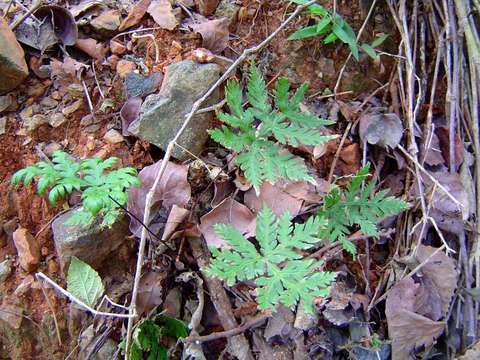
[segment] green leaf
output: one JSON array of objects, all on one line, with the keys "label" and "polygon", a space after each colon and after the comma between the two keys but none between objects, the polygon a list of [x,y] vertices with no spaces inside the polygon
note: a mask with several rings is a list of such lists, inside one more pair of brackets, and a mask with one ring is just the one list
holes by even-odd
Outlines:
[{"label": "green leaf", "polygon": [[361,45],[361,49],[370,57],[375,60],[378,59],[378,54],[376,53],[374,48],[369,45],[365,43]]},{"label": "green leaf", "polygon": [[390,35],[386,34],[382,34],[382,35],[378,37],[371,43],[371,47],[375,48],[382,44],[388,37]]},{"label": "green leaf", "polygon": [[288,37],[288,40],[299,40],[319,35],[320,33],[317,28],[317,25],[312,25],[314,26],[310,26],[302,28],[296,31]]},{"label": "green leaf", "polygon": [[338,36],[333,32],[331,33],[323,40],[324,44],[329,44],[335,42],[338,38]]},{"label": "green leaf", "polygon": [[325,17],[321,19],[322,20],[318,22],[316,26],[316,32],[319,34],[323,34],[328,31],[329,31],[331,27],[329,25],[331,24],[332,20],[330,16],[325,16]]},{"label": "green leaf", "polygon": [[163,335],[168,336],[174,337],[175,339],[184,338],[188,337],[188,330],[186,325],[181,321],[175,318],[162,314],[157,314],[152,320],[161,327]]},{"label": "green leaf", "polygon": [[97,272],[86,263],[73,256],[68,269],[67,282],[67,290],[74,296],[89,306],[93,307],[104,293],[104,287],[101,279]]},{"label": "green leaf", "polygon": [[274,309],[279,303],[289,307],[295,306],[300,300],[304,301],[306,311],[313,312],[312,304],[314,296],[327,296],[330,284],[335,280],[335,274],[315,270],[317,264],[311,259],[305,259],[296,251],[309,248],[321,241],[317,235],[321,226],[325,226],[325,219],[317,218],[309,219],[305,224],[297,225],[292,224],[288,212],[278,219],[270,208],[264,207],[258,214],[256,226],[256,233],[259,249],[241,235],[238,231],[227,225],[217,225],[216,230],[218,235],[231,245],[231,249],[220,251],[212,249],[212,260],[209,266],[201,270],[208,276],[213,276],[226,280],[228,285],[232,285],[237,281],[254,280],[257,286],[258,304],[260,309]]},{"label": "green leaf", "polygon": [[355,34],[354,33],[352,37],[352,33],[350,32],[351,28],[345,22],[343,23],[347,25],[343,27],[341,25],[336,22],[333,25],[332,30],[335,35],[343,42],[349,45],[350,48],[353,56],[357,61],[359,58],[358,47],[357,47]]},{"label": "green leaf", "polygon": [[268,112],[271,108],[268,102],[268,94],[265,82],[263,78],[260,74],[253,61],[252,62],[250,68],[249,79],[247,89],[248,87],[247,96],[248,100],[251,106],[260,111],[264,112]]}]

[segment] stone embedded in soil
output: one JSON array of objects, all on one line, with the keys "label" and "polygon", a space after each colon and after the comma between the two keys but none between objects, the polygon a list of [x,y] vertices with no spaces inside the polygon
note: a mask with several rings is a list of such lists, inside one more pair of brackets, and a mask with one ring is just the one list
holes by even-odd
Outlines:
[{"label": "stone embedded in soil", "polygon": [[69,264],[71,257],[75,256],[98,270],[104,261],[109,261],[111,255],[124,241],[128,233],[128,220],[123,216],[110,228],[101,228],[101,218],[89,225],[69,225],[65,224],[75,210],[71,210],[55,219],[52,224],[53,236],[56,250],[62,270],[64,273]]},{"label": "stone embedded in soil", "polygon": [[117,61],[116,67],[116,71],[120,77],[121,78],[125,78],[125,76],[129,73],[133,72],[136,68],[136,64],[134,62],[127,60],[122,60],[124,59]]},{"label": "stone embedded in soil", "polygon": [[237,21],[239,9],[240,9],[240,5],[238,5],[236,0],[221,0],[215,12],[215,16],[216,18],[220,18],[225,17],[229,19],[229,28],[231,29],[235,27]]},{"label": "stone embedded in soil", "polygon": [[10,29],[7,22],[0,16],[0,95],[14,89],[28,76],[28,68],[25,59],[24,51],[16,39],[15,35]]},{"label": "stone embedded in soil", "polygon": [[105,141],[106,141],[112,144],[116,144],[122,142],[124,139],[122,135],[116,130],[114,129],[110,129],[104,136]]},{"label": "stone embedded in soil", "polygon": [[[142,105],[139,118],[129,125],[128,132],[153,144],[165,150],[171,140],[175,135],[184,122],[186,114],[190,111],[193,104],[200,97],[219,79],[220,67],[215,64],[199,64],[190,60],[186,60],[172,64],[167,67],[164,79],[159,93],[147,97]],[[194,154],[199,154],[208,138],[207,130],[212,126],[212,113],[204,113],[195,116],[183,133],[178,142],[181,146]],[[177,147],[174,151],[173,156],[180,160],[188,159],[189,155]],[[215,91],[204,106],[212,105],[219,100],[218,91]]]},{"label": "stone embedded in soil", "polygon": [[79,338],[80,340],[78,345],[79,349],[77,357],[77,360],[88,360],[86,359],[95,360],[115,360],[119,357],[114,355],[117,353],[118,343],[113,340],[114,339],[109,338],[102,344],[104,345],[99,346],[97,351],[93,351],[96,345],[95,339],[99,337],[95,332],[93,325],[91,325],[83,331]]},{"label": "stone embedded in soil", "polygon": [[2,284],[8,277],[11,273],[12,269],[12,261],[11,259],[7,259],[1,262],[0,263],[0,284]]},{"label": "stone embedded in soil", "polygon": [[154,73],[149,76],[145,76],[132,72],[127,74],[126,75],[124,81],[127,99],[134,97],[143,97],[151,94],[157,91],[161,84],[163,79],[163,75],[158,72]]},{"label": "stone embedded in soil", "polygon": [[35,270],[40,262],[40,249],[39,245],[34,237],[29,233],[27,229],[23,228],[18,228],[13,234],[13,239],[15,247],[19,258],[19,262],[22,269],[28,272]]}]

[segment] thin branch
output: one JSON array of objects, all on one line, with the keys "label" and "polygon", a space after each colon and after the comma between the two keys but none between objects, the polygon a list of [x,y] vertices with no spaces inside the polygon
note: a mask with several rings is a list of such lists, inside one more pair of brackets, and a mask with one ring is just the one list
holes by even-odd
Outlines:
[{"label": "thin branch", "polygon": [[[144,216],[144,222],[148,227],[153,196],[158,185],[165,172],[168,162],[172,155],[175,145],[200,107],[221,84],[230,76],[240,63],[244,61],[248,56],[259,51],[271,42],[279,33],[285,29],[290,22],[294,19],[308,6],[316,2],[316,0],[312,0],[304,5],[299,5],[293,13],[272,33],[263,41],[259,44],[253,47],[244,50],[242,54],[233,62],[225,72],[210,88],[205,94],[194,103],[190,111],[186,116],[184,122],[174,137],[167,146],[164,158],[162,160],[160,167],[153,184],[146,196]],[[147,230],[143,226],[141,235],[136,266],[136,270],[130,308],[130,315],[127,326],[126,343],[125,359],[128,359],[134,320],[137,315],[136,305],[140,280],[142,271],[144,251],[145,250]]]}]

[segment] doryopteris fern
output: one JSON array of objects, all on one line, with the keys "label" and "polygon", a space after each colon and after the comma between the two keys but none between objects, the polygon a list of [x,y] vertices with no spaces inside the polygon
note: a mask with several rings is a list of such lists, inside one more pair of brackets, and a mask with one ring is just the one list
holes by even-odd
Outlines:
[{"label": "doryopteris fern", "polygon": [[71,160],[65,152],[58,151],[53,154],[52,162],[39,162],[34,165],[20,170],[13,175],[12,183],[17,185],[22,181],[27,187],[34,178],[38,178],[37,187],[38,192],[41,196],[50,188],[48,198],[51,205],[56,205],[57,201],[74,190],[82,192],[82,207],[73,214],[68,220],[68,224],[87,224],[93,221],[98,214],[103,216],[102,226],[111,226],[118,217],[121,205],[126,205],[128,198],[128,187],[140,185],[136,169],[129,167],[108,171],[119,159],[114,157],[103,160],[96,158],[77,161]]},{"label": "doryopteris fern", "polygon": [[407,208],[407,203],[394,197],[387,196],[388,190],[383,190],[372,195],[374,188],[374,182],[368,182],[362,190],[362,185],[369,172],[369,165],[365,165],[353,178],[347,186],[345,190],[335,187],[325,196],[323,206],[317,215],[328,220],[327,226],[321,229],[320,236],[323,239],[327,239],[331,242],[339,240],[342,244],[345,250],[354,255],[356,254],[356,246],[346,238],[351,232],[351,227],[358,227],[361,232],[365,235],[375,237],[379,235],[377,225],[380,220],[389,215],[395,215],[401,212]]},{"label": "doryopteris fern", "polygon": [[213,258],[209,266],[204,270],[210,276],[214,276],[226,280],[228,285],[232,285],[237,281],[254,280],[258,287],[257,291],[259,309],[273,309],[280,303],[290,307],[296,305],[299,300],[303,300],[305,308],[309,312],[313,311],[313,298],[317,296],[328,296],[329,286],[336,278],[334,273],[315,270],[319,263],[312,259],[304,259],[298,250],[309,249],[321,240],[317,236],[327,223],[319,217],[311,217],[305,224],[293,225],[289,213],[277,218],[269,208],[263,208],[257,217],[256,230],[256,239],[258,243],[258,248],[233,227],[223,224],[215,224],[215,232],[231,245],[231,249],[220,251],[216,249],[212,249]]},{"label": "doryopteris fern", "polygon": [[292,154],[280,145],[319,145],[335,137],[321,135],[319,127],[323,125],[332,125],[332,121],[320,118],[300,111],[299,106],[309,85],[305,84],[290,96],[290,85],[287,79],[282,78],[277,81],[274,96],[274,106],[270,103],[266,85],[254,64],[251,64],[247,88],[247,99],[250,107],[243,109],[243,93],[238,83],[229,81],[226,87],[226,98],[231,114],[219,112],[218,117],[225,125],[210,131],[211,137],[217,142],[227,148],[237,152],[236,162],[245,174],[246,178],[250,181],[258,193],[263,181],[275,182],[280,179],[313,181],[313,178],[309,175],[303,159]]}]

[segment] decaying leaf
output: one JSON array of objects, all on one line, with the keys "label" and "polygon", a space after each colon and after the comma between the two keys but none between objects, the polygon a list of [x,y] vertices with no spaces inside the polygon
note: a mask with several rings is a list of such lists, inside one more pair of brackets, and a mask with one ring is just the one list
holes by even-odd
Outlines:
[{"label": "decaying leaf", "polygon": [[211,15],[216,9],[218,5],[219,1],[220,0],[195,0],[195,3],[197,6],[199,13],[205,16]]},{"label": "decaying leaf", "polygon": [[280,182],[273,185],[268,182],[264,182],[261,187],[259,195],[258,196],[253,188],[246,192],[244,199],[245,203],[249,208],[258,213],[265,203],[277,216],[281,216],[287,210],[293,217],[297,216],[301,209],[303,202],[310,192],[313,185],[304,181],[298,181],[285,184]]},{"label": "decaying leaf", "polygon": [[139,314],[147,313],[154,309],[157,306],[161,305],[163,301],[163,289],[165,285],[164,282],[168,276],[168,272],[164,271],[158,272],[151,271],[143,275],[140,280],[137,304],[137,310]]},{"label": "decaying leaf", "polygon": [[119,27],[119,31],[123,31],[128,28],[137,25],[146,13],[149,6],[152,0],[141,0],[134,4],[129,12],[127,17],[123,20]]},{"label": "decaying leaf", "polygon": [[178,22],[173,11],[173,8],[170,0],[153,0],[148,7],[147,11],[152,17],[157,24],[164,29],[173,30],[178,26]]},{"label": "decaying leaf", "polygon": [[[450,135],[449,137],[450,129],[446,126],[440,126],[436,129],[436,133],[438,136],[440,148],[442,154],[447,163],[451,162],[450,161]],[[455,133],[453,141],[455,163],[457,167],[462,164],[463,160],[464,149],[464,145],[462,140],[458,134],[459,133]]]},{"label": "decaying leaf", "polygon": [[133,122],[138,118],[143,100],[139,97],[132,97],[126,101],[122,108],[120,112],[120,116],[122,121],[122,136],[130,136],[130,133],[128,132],[128,128],[132,122]]},{"label": "decaying leaf", "polygon": [[92,57],[93,58],[100,61],[105,57],[108,50],[108,46],[104,44],[100,43],[90,37],[89,39],[78,39],[75,45],[76,47]]},{"label": "decaying leaf", "polygon": [[362,140],[374,145],[378,145],[384,147],[395,148],[400,143],[404,130],[403,125],[399,117],[393,113],[386,114],[370,113],[366,112],[360,119],[359,133]]},{"label": "decaying leaf", "polygon": [[190,211],[184,208],[180,207],[176,205],[173,205],[168,217],[162,236],[162,240],[165,241],[169,239],[171,235],[175,232],[176,228],[184,221],[190,212]]},{"label": "decaying leaf", "polygon": [[200,219],[200,230],[206,241],[209,247],[223,248],[229,246],[226,242],[216,234],[213,228],[214,224],[229,224],[235,228],[247,237],[251,237],[255,235],[256,216],[244,205],[231,198],[227,198],[215,208]]},{"label": "decaying leaf", "polygon": [[438,137],[434,132],[431,139],[429,142],[425,155],[425,163],[431,166],[434,166],[442,164],[446,161],[445,160],[442,155],[442,153],[440,147],[440,143]]},{"label": "decaying leaf", "polygon": [[[188,166],[184,165],[179,165],[172,162],[168,162],[165,172],[157,187],[152,200],[152,210],[162,207],[169,208],[174,205],[185,207],[189,201],[191,196],[191,189],[187,180]],[[161,160],[156,163],[142,169],[139,174],[142,184],[141,188],[133,187],[129,190],[128,210],[139,219],[143,220],[146,196],[154,182],[162,162]],[[135,236],[139,236],[142,225],[132,217],[130,224],[130,229]],[[153,218],[156,212],[151,212]]]},{"label": "decaying leaf", "polygon": [[408,359],[412,351],[419,346],[430,346],[442,334],[446,323],[432,320],[423,315],[419,315],[417,311],[424,309],[425,301],[421,293],[424,287],[419,283],[417,283],[411,278],[407,278],[400,281],[391,288],[386,301],[386,315],[388,324],[389,336],[392,341],[392,360],[401,360]]},{"label": "decaying leaf", "polygon": [[221,19],[207,20],[203,21],[197,24],[191,24],[190,26],[193,30],[201,35],[203,39],[203,47],[208,49],[215,53],[219,53],[223,51],[228,45],[229,37],[229,30],[228,28],[229,22],[228,18],[219,18]]},{"label": "decaying leaf", "polygon": [[[426,276],[431,279],[440,296],[441,303],[442,317],[444,317],[448,312],[451,300],[457,287],[457,279],[458,275],[455,265],[455,260],[449,257],[443,252],[438,252],[422,267],[421,272]],[[428,259],[437,249],[433,247],[421,245],[417,248],[416,257],[419,263],[422,263]]]}]

